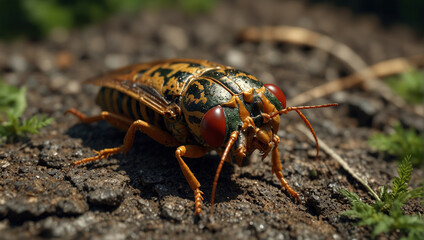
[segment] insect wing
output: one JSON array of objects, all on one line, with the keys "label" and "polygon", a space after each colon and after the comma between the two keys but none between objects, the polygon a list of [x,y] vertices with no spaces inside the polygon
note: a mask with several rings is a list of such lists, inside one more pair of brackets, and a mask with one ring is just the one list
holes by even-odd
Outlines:
[{"label": "insect wing", "polygon": [[163,116],[174,119],[181,113],[175,103],[171,103],[164,98],[157,90],[149,86],[148,86],[136,81],[143,73],[152,67],[163,62],[157,61],[159,62],[155,62],[144,64],[137,64],[112,71],[106,74],[86,80],[84,83],[112,88],[124,93],[131,97],[136,99],[140,102]]}]

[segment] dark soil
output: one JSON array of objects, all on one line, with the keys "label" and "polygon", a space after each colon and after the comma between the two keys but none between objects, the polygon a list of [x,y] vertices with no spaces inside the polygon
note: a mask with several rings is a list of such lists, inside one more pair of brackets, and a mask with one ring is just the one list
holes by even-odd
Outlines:
[{"label": "dark soil", "polygon": [[[279,147],[283,164],[283,173],[290,184],[301,196],[303,204],[296,204],[271,173],[270,158],[261,161],[257,156],[251,157],[249,165],[240,168],[235,165],[225,164],[219,180],[213,216],[195,217],[193,195],[174,157],[175,148],[165,148],[142,134],[137,134],[134,146],[126,155],[120,154],[86,166],[68,168],[70,163],[94,155],[93,151],[120,145],[125,134],[103,122],[89,125],[80,124],[75,117],[62,114],[68,109],[74,107],[90,116],[100,112],[93,101],[98,88],[80,84],[83,80],[111,69],[133,63],[178,57],[205,59],[232,66],[252,73],[264,82],[275,83],[281,87],[289,99],[306,90],[332,79],[352,73],[345,64],[319,50],[283,44],[263,43],[256,44],[236,41],[238,32],[247,26],[282,25],[300,26],[326,34],[350,46],[370,64],[395,57],[408,56],[424,52],[423,39],[414,36],[413,32],[403,26],[394,26],[389,29],[380,26],[378,19],[371,16],[355,16],[345,9],[296,1],[263,0],[259,1],[223,1],[208,13],[197,15],[186,15],[177,10],[141,11],[134,15],[116,16],[103,23],[69,32],[58,31],[42,42],[28,42],[0,43],[0,74],[7,83],[28,88],[28,106],[26,117],[43,112],[55,118],[55,123],[23,142],[5,145],[0,148],[0,239],[60,238],[67,239],[361,239],[370,237],[370,228],[355,226],[353,221],[338,214],[349,207],[348,201],[337,191],[342,188],[356,192],[367,202],[372,200],[365,190],[325,153],[321,152],[319,160],[314,162],[315,145],[294,127],[300,120],[295,113],[284,116],[279,134],[282,140]],[[340,106],[336,108],[304,111],[320,138],[333,148],[376,190],[380,185],[389,184],[397,172],[394,159],[369,149],[366,139],[376,131],[385,131],[396,118],[408,125],[421,120],[383,100],[378,93],[354,88],[308,104],[339,102]],[[203,211],[208,213],[213,179],[219,158],[214,154],[198,159],[187,159],[187,163],[201,183],[204,194]],[[418,201],[411,201],[405,209],[411,213],[424,212]],[[423,176],[422,170],[415,170],[411,184],[416,187]],[[395,239],[400,235],[395,234],[381,237]]]}]

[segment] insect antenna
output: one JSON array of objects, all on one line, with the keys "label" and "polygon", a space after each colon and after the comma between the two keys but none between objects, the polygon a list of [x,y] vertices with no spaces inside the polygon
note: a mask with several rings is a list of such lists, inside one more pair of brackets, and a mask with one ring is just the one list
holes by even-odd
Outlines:
[{"label": "insect antenna", "polygon": [[215,175],[213,185],[211,199],[211,204],[210,211],[209,215],[212,215],[214,202],[215,193],[220,173],[225,160],[227,158],[229,151],[236,140],[237,140],[239,133],[238,131],[234,131],[231,135],[229,140],[223,153]]},{"label": "insect antenna", "polygon": [[332,103],[328,104],[320,105],[309,106],[289,107],[286,108],[274,113],[270,114],[270,118],[272,118],[283,113],[286,114],[290,111],[296,111],[300,117],[304,122],[310,130],[315,140],[316,144],[316,148],[317,150],[315,160],[317,160],[319,153],[319,146],[317,137],[314,130],[312,126],[305,116],[302,114],[300,110],[305,109],[309,109],[320,108],[336,106],[339,105],[336,103]]},{"label": "insect antenna", "polygon": [[275,112],[271,114],[270,113],[270,118],[272,118],[276,116],[277,115],[284,114],[282,113],[286,114],[290,111],[297,110],[309,109],[320,108],[329,107],[338,106],[338,104],[336,103],[331,103],[327,104],[319,105],[307,106],[289,107],[283,109],[279,111]]}]

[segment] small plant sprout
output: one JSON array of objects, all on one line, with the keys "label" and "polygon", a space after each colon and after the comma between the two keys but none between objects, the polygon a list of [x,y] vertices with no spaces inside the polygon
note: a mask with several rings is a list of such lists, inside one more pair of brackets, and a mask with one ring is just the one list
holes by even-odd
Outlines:
[{"label": "small plant sprout", "polygon": [[423,150],[424,142],[423,137],[418,134],[414,129],[406,129],[402,127],[400,123],[396,123],[394,127],[394,132],[388,135],[380,133],[375,134],[370,138],[368,142],[371,147],[377,150],[388,153],[399,158],[399,159],[403,159],[407,154],[411,155],[412,159],[412,164],[415,166],[419,166],[422,162],[424,157],[423,154]]},{"label": "small plant sprout", "polygon": [[52,123],[54,119],[49,118],[45,115],[38,116],[34,116],[28,119],[22,119],[22,116],[27,106],[26,101],[26,87],[18,88],[5,84],[0,80],[0,143],[8,142],[12,142],[17,140],[22,137],[24,137],[29,133],[35,134],[42,128]]},{"label": "small plant sprout", "polygon": [[372,204],[364,203],[357,194],[344,189],[340,191],[349,201],[352,209],[339,213],[342,215],[359,220],[358,224],[368,226],[372,228],[372,237],[376,237],[379,233],[387,233],[399,230],[404,237],[401,239],[421,239],[424,234],[424,221],[422,215],[405,215],[402,211],[402,207],[407,200],[417,198],[423,198],[423,186],[412,190],[407,189],[411,177],[412,169],[411,157],[409,156],[403,159],[398,168],[399,177],[395,177],[390,188],[384,186],[380,188],[379,195],[381,201],[377,201]]},{"label": "small plant sprout", "polygon": [[387,84],[392,88],[394,92],[395,92],[403,98],[409,103],[414,104],[422,104],[424,100],[424,76],[423,72],[415,69],[411,69],[411,70],[404,73],[398,76],[390,77],[386,79]]}]

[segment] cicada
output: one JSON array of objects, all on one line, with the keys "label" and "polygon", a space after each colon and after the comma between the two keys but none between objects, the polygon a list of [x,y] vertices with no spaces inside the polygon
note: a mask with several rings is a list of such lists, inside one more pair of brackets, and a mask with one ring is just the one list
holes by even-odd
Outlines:
[{"label": "cicada", "polygon": [[317,157],[319,149],[316,135],[308,120],[299,110],[306,109],[328,107],[338,104],[294,107],[287,107],[285,96],[279,88],[272,84],[265,84],[249,73],[205,60],[183,59],[172,59],[128,66],[88,80],[85,83],[97,85],[101,87],[95,101],[103,110],[100,115],[88,117],[74,109],[66,111],[75,115],[84,123],[89,123],[105,120],[113,126],[126,130],[126,134],[121,147],[103,149],[97,152],[96,156],[83,159],[72,164],[74,166],[99,160],[118,153],[125,153],[131,148],[136,131],[141,131],[159,143],[169,147],[176,147],[175,156],[188,183],[194,194],[195,215],[199,215],[201,211],[202,196],[201,185],[184,161],[183,157],[198,158],[213,150],[220,154],[220,160],[213,183],[210,212],[212,213],[215,193],[220,172],[225,161],[234,162],[241,166],[243,161],[257,148],[264,158],[271,152],[271,168],[283,187],[296,201],[301,202],[298,193],[291,188],[283,176],[278,147],[280,139],[277,135],[281,115],[295,110],[312,132],[317,143]]}]

